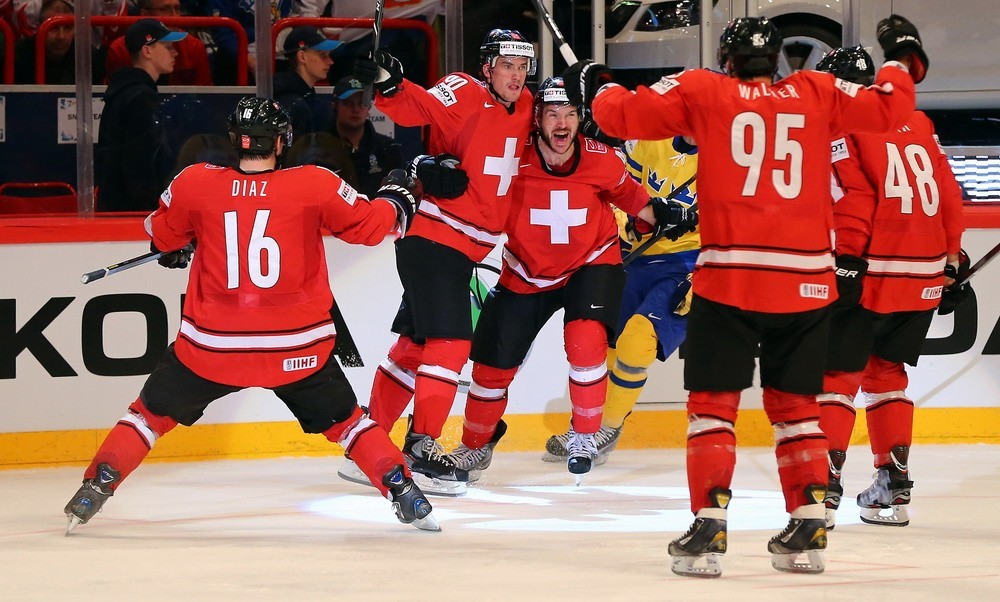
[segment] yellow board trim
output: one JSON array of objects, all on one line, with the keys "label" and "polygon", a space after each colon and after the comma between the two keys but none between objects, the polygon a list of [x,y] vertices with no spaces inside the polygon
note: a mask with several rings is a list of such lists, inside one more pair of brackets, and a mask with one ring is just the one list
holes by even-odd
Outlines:
[{"label": "yellow board trim", "polygon": [[[341,449],[320,435],[304,435],[296,422],[269,422],[263,423],[217,424],[178,427],[158,442],[149,455],[149,460],[172,461],[190,461],[261,457],[343,455]],[[12,433],[0,433],[0,469],[29,468],[44,466],[89,463],[108,430],[86,430]],[[1000,408],[917,408],[914,417],[914,444],[979,443],[1000,444]],[[679,448],[685,445],[687,414],[682,410],[637,411],[627,422],[618,449],[663,448]],[[564,432],[569,423],[569,414],[515,414],[504,417],[510,427],[499,450],[506,451],[541,451],[549,435]],[[736,428],[737,439],[740,446],[770,446],[773,442],[773,432],[762,409],[741,410]],[[452,415],[445,427],[440,443],[449,449],[460,441],[462,417]],[[865,444],[868,440],[863,411],[859,411],[851,444]],[[405,422],[400,420],[392,434],[397,444],[401,443],[405,429]]]}]

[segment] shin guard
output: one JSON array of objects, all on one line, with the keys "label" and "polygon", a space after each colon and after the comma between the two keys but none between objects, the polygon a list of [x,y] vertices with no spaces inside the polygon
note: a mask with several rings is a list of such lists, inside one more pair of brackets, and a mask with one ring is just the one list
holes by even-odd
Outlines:
[{"label": "shin guard", "polygon": [[875,468],[891,463],[890,452],[894,447],[901,446],[909,448],[912,442],[912,431],[914,408],[913,402],[906,397],[905,391],[908,381],[904,365],[900,363],[891,362],[872,356],[866,366],[862,384],[871,449],[874,456],[874,464]]},{"label": "shin guard", "polygon": [[570,366],[569,381],[569,391],[572,407],[572,426],[577,433],[596,433],[601,425],[603,407],[607,393],[607,332],[603,324],[593,320],[573,320],[564,326],[564,345]]},{"label": "shin guard", "polygon": [[369,402],[370,417],[384,430],[389,433],[413,397],[415,385],[415,372],[420,364],[423,346],[415,344],[409,337],[400,336],[376,371]]},{"label": "shin guard", "polygon": [[654,328],[649,319],[640,315],[634,315],[629,319],[617,341],[616,361],[608,367],[611,368],[603,417],[603,425],[613,428],[621,427],[626,417],[633,409],[642,391],[647,379],[647,370],[656,358],[657,340]]},{"label": "shin guard", "polygon": [[383,476],[397,465],[402,465],[406,476],[410,476],[401,452],[392,442],[385,431],[377,424],[359,407],[355,408],[348,420],[336,423],[330,428],[322,433],[328,440],[340,444],[344,449],[346,456],[356,464],[374,486],[386,497],[388,491],[383,482]]},{"label": "shin guard", "polygon": [[491,440],[507,405],[508,388],[518,369],[499,369],[476,363],[472,371],[472,381],[466,401],[462,443],[471,449],[480,449]]},{"label": "shin guard", "polygon": [[439,438],[452,407],[457,391],[459,375],[468,358],[471,348],[471,341],[458,339],[428,339],[424,346],[422,363],[417,370],[415,382],[414,409],[412,432],[427,435],[435,439]]},{"label": "shin guard", "polygon": [[856,417],[856,410],[854,406],[854,399],[860,385],[861,373],[837,372],[830,371],[824,375],[824,393],[817,396],[820,408],[820,427],[829,440],[829,449],[847,452]]},{"label": "shin guard", "polygon": [[687,444],[687,473],[692,512],[696,514],[704,508],[713,506],[715,501],[710,493],[714,490],[729,490],[736,462],[736,441],[734,429],[741,392],[699,392],[691,391],[689,395],[687,406],[688,417]]},{"label": "shin guard", "polygon": [[127,412],[112,429],[106,437],[84,474],[85,479],[95,478],[99,464],[106,463],[120,473],[120,480],[112,486],[115,490],[128,475],[135,470],[148,454],[158,438],[173,429],[178,423],[170,417],[154,415],[139,397],[129,407]]},{"label": "shin guard", "polygon": [[786,503],[786,511],[791,512],[801,506],[808,493],[807,488],[828,482],[829,466],[827,438],[819,426],[819,406],[814,395],[803,395],[779,391],[765,386],[763,394],[764,407],[774,431],[779,478]]}]

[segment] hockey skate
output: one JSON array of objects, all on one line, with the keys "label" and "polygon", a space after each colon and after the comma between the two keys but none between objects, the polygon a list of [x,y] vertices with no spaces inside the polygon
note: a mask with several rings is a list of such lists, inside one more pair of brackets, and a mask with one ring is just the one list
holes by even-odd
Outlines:
[{"label": "hockey skate", "polygon": [[575,481],[577,486],[581,485],[584,474],[588,473],[592,467],[597,454],[596,438],[595,434],[589,433],[574,433],[568,442],[567,449],[568,453],[567,460],[567,468],[569,472],[575,476]]},{"label": "hockey skate", "polygon": [[478,449],[472,449],[461,443],[448,457],[457,468],[468,472],[468,482],[473,483],[480,479],[484,470],[490,466],[495,446],[508,429],[504,421],[500,419],[491,440]]},{"label": "hockey skate", "polygon": [[[606,462],[610,453],[616,449],[622,431],[622,427],[615,428],[602,426],[595,435],[597,447],[597,454],[594,460],[594,466],[601,466]],[[557,462],[566,461],[568,454],[567,447],[570,439],[575,432],[572,427],[564,434],[551,436],[546,443],[546,450],[541,459],[546,462]]]},{"label": "hockey skate", "polygon": [[402,450],[404,458],[409,466],[415,483],[425,492],[444,496],[455,497],[467,494],[468,471],[458,468],[445,453],[441,445],[429,436],[412,432],[412,416]]},{"label": "hockey skate", "polygon": [[344,461],[338,470],[337,474],[344,480],[362,485],[374,487],[367,476],[353,460],[345,456]]},{"label": "hockey skate", "polygon": [[708,494],[714,505],[701,509],[686,534],[668,544],[668,552],[672,559],[671,569],[673,573],[683,576],[705,578],[716,578],[722,575],[721,555],[725,554],[727,547],[727,531],[726,508],[731,498],[731,491],[727,489],[715,488]]},{"label": "hockey skate", "polygon": [[122,480],[120,473],[106,463],[100,463],[97,468],[97,473],[95,477],[83,481],[82,485],[64,509],[64,513],[68,516],[67,535],[79,524],[86,524],[95,515],[100,512],[106,500],[114,494],[113,485]]},{"label": "hockey skate", "polygon": [[805,489],[807,503],[793,511],[789,523],[783,531],[770,539],[767,547],[772,556],[772,565],[776,570],[797,573],[822,573],[825,568],[822,552],[827,546],[827,536],[824,501],[826,496],[826,488],[821,485],[811,485]]},{"label": "hockey skate", "polygon": [[406,476],[402,465],[397,465],[383,477],[382,482],[388,490],[387,498],[392,502],[393,509],[399,521],[404,524],[410,524],[419,529],[429,531],[441,531],[440,525],[432,514],[432,506],[412,479]]},{"label": "hockey skate", "polygon": [[843,492],[843,488],[842,469],[846,459],[846,452],[839,450],[830,450],[828,455],[829,465],[829,474],[826,498],[825,499],[825,517],[827,530],[834,530],[836,523],[836,511],[840,505]]},{"label": "hockey skate", "polygon": [[863,522],[876,525],[904,527],[910,523],[906,506],[910,503],[912,482],[909,478],[907,463],[908,457],[908,447],[896,446],[890,452],[891,463],[878,467],[873,484],[857,496],[857,503],[861,509],[860,517]]}]

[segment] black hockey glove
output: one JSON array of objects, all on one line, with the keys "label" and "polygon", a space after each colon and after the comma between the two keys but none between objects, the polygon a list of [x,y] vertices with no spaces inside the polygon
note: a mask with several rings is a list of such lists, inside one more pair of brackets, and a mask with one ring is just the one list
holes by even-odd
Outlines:
[{"label": "black hockey glove", "polygon": [[971,265],[971,260],[965,251],[961,250],[959,256],[959,262],[957,267],[951,264],[946,265],[944,269],[945,278],[950,278],[955,281],[951,285],[944,287],[937,313],[941,315],[947,315],[953,313],[958,305],[967,299],[972,289],[970,283],[958,284],[968,277]]},{"label": "black hockey glove", "polygon": [[567,96],[571,105],[578,106],[583,105],[588,113],[593,99],[597,92],[603,85],[613,82],[613,76],[611,70],[605,65],[597,63],[591,60],[584,60],[573,64],[564,71],[562,75],[565,84]]},{"label": "black hockey glove", "polygon": [[676,241],[684,234],[694,231],[698,223],[698,209],[693,205],[689,207],[677,201],[654,197],[650,201],[656,221],[654,236],[662,235],[672,241]]},{"label": "black hockey glove", "polygon": [[467,172],[457,166],[461,163],[457,157],[448,153],[435,156],[427,155],[417,155],[410,164],[408,172],[410,176],[419,180],[423,186],[424,193],[437,197],[447,199],[454,199],[465,193],[469,183]]},{"label": "black hockey glove", "polygon": [[880,21],[877,26],[877,37],[886,60],[897,60],[910,55],[912,63],[909,71],[915,83],[919,83],[924,79],[929,64],[929,60],[922,46],[922,42],[916,27],[904,17],[894,14],[889,17]]},{"label": "black hockey glove", "polygon": [[150,243],[150,251],[153,253],[164,253],[156,260],[160,266],[171,269],[182,269],[188,267],[197,241],[193,241],[180,249],[170,252],[163,252],[158,249],[152,241]]},{"label": "black hockey glove", "polygon": [[836,279],[838,298],[835,305],[841,308],[853,307],[860,303],[862,294],[862,282],[868,268],[868,261],[858,256],[845,254],[836,256]]},{"label": "black hockey glove", "polygon": [[580,129],[581,133],[586,137],[594,139],[609,146],[616,147],[621,146],[624,142],[624,140],[606,135],[592,118],[588,111],[586,118],[581,124]]},{"label": "black hockey glove", "polygon": [[364,85],[371,85],[385,96],[389,97],[396,93],[399,89],[403,79],[403,69],[400,61],[386,51],[377,51],[374,57],[358,57],[355,61],[353,76]]},{"label": "black hockey glove", "polygon": [[419,180],[411,177],[402,169],[395,169],[390,171],[384,179],[381,187],[377,193],[377,198],[382,198],[394,204],[397,209],[399,224],[403,233],[407,232],[422,194],[422,186]]}]

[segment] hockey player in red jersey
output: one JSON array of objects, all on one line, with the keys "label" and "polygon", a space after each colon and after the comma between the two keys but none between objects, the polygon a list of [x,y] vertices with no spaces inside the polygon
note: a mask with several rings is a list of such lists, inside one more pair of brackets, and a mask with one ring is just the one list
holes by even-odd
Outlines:
[{"label": "hockey player in red jersey", "polygon": [[65,507],[70,529],[89,521],[146,456],[156,441],[179,424],[191,427],[213,400],[248,387],[266,387],[285,403],[306,433],[318,433],[341,445],[383,495],[391,501],[399,521],[427,530],[440,530],[426,499],[413,482],[400,451],[358,405],[356,397],[332,353],[336,334],[331,317],[332,300],[323,242],[323,229],[347,242],[372,246],[407,225],[415,209],[420,185],[401,170],[390,173],[376,198],[370,201],[330,171],[313,165],[279,170],[278,159],[291,144],[292,134],[288,116],[273,99],[248,97],[240,100],[228,121],[230,137],[241,159],[238,169],[198,163],[181,172],[161,195],[159,208],[145,221],[154,249],[172,250],[159,260],[166,267],[187,267],[190,245],[197,241],[178,336],[147,380],[140,394],[102,444],[84,474],[84,483]]},{"label": "hockey player in red jersey", "polygon": [[574,434],[568,443],[567,468],[579,480],[590,470],[597,451],[595,435],[601,424],[601,411],[606,394],[608,337],[615,332],[625,278],[612,204],[651,223],[674,226],[668,231],[673,238],[695,228],[698,214],[677,202],[652,199],[627,173],[623,157],[618,150],[579,135],[582,107],[569,104],[562,78],[549,78],[540,86],[534,104],[536,132],[521,155],[523,172],[515,182],[505,231],[508,235],[499,282],[480,316],[472,346],[473,372],[466,405],[462,443],[451,456],[459,467],[469,472],[472,481],[490,464],[493,449],[507,428],[501,419],[507,404],[507,390],[539,331],[558,309],[565,309],[564,326],[565,351],[569,364],[569,390]]},{"label": "hockey player in red jersey", "polygon": [[[481,81],[462,73],[449,74],[427,91],[403,78],[399,60],[380,50],[373,59],[358,59],[355,76],[362,82],[374,82],[377,107],[400,126],[429,126],[428,157],[418,158],[414,168],[426,187],[410,232],[397,243],[397,268],[403,288],[403,301],[391,329],[400,335],[376,373],[370,401],[372,417],[388,432],[413,397],[415,406],[403,450],[421,486],[429,493],[460,496],[466,489],[467,472],[456,469],[437,442],[456,396],[459,375],[468,358],[473,334],[468,289],[474,266],[497,245],[508,213],[512,183],[519,172],[519,163],[531,122],[531,95],[523,86],[535,69],[534,48],[518,31],[497,29],[490,31],[480,47]],[[354,481],[346,464],[340,475]]]},{"label": "hockey player in red jersey", "polygon": [[802,71],[773,83],[782,41],[775,25],[765,18],[741,18],[730,23],[722,35],[719,56],[726,75],[704,70],[686,71],[632,91],[612,83],[609,69],[587,60],[570,67],[565,76],[570,92],[592,104],[593,117],[606,134],[629,139],[657,139],[689,134],[699,143],[699,197],[702,246],[693,279],[693,301],[689,317],[684,374],[688,395],[688,478],[694,522],[687,534],[671,543],[672,570],[682,575],[719,576],[719,556],[726,550],[726,520],[735,455],[734,427],[741,390],[751,386],[759,345],[764,408],[774,429],[779,476],[790,520],[786,529],[767,543],[775,569],[798,572],[821,572],[826,536],[823,505],[827,479],[827,442],[819,426],[819,407],[814,396],[821,392],[831,304],[836,297],[831,234],[833,219],[829,188],[831,169],[827,141],[841,130],[884,132],[902,125],[914,109],[913,79],[921,79],[927,62],[916,30],[907,20],[895,16],[880,23],[879,38],[888,60],[878,75],[878,86],[869,89],[834,78],[831,74]]},{"label": "hockey player in red jersey", "polygon": [[[904,364],[916,365],[936,307],[946,314],[969,288],[956,286],[955,279],[968,265],[968,258],[961,252],[962,220],[962,193],[935,135],[934,126],[924,113],[916,110],[903,126],[888,134],[851,134],[833,141],[836,248],[840,297],[833,319],[827,367],[820,403],[820,424],[829,441],[829,479],[826,506],[827,529],[832,529],[843,492],[842,471],[855,419],[854,397],[862,390],[870,443],[877,471],[874,483],[857,497],[863,522],[904,527],[909,521],[907,510],[912,482],[908,466],[914,406],[905,391],[908,380]],[[832,50],[816,67],[847,81],[869,86],[874,78],[874,62],[861,46]]]}]

